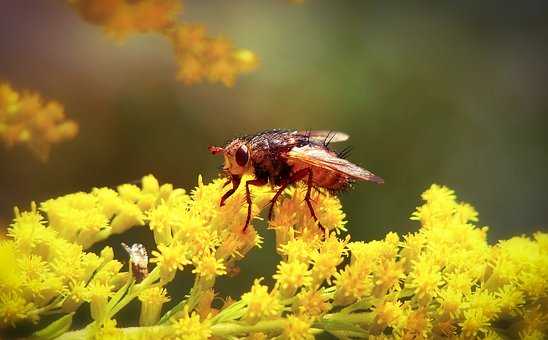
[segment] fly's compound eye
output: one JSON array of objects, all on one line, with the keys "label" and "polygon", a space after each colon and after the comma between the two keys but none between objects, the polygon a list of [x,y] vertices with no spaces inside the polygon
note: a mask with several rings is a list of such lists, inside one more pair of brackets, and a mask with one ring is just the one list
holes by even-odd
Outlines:
[{"label": "fly's compound eye", "polygon": [[249,159],[249,155],[247,147],[245,145],[241,145],[238,149],[235,156],[236,161],[239,166],[244,167],[247,163]]}]

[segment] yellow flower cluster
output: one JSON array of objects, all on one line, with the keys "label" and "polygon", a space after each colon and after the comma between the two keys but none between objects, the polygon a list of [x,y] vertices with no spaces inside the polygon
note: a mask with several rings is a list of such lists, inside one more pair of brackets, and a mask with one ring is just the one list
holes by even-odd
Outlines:
[{"label": "yellow flower cluster", "polygon": [[251,71],[257,67],[258,63],[257,57],[253,52],[244,49],[238,50],[234,48],[229,40],[223,37],[212,38],[206,35],[205,29],[202,25],[184,24],[180,24],[169,34],[174,50],[179,69],[176,77],[185,84],[189,85],[201,82],[205,80],[211,83],[221,83],[228,87],[234,86],[236,75]]},{"label": "yellow flower cluster", "polygon": [[[237,262],[262,241],[252,223],[273,196],[273,190],[267,186],[253,189],[252,222],[245,233],[242,229],[246,216],[245,189],[240,187],[222,208],[218,204],[225,189],[221,178],[206,185],[199,179],[197,187],[189,193],[168,184],[160,185],[153,176],[145,176],[141,188],[126,183],[115,190],[103,188],[46,201],[39,206],[48,216],[47,222],[33,205],[30,212],[18,212],[9,230],[9,240],[0,241],[0,266],[11,269],[0,276],[0,327],[12,327],[22,320],[36,321],[42,313],[73,313],[80,304],[88,301],[94,321],[86,328],[69,332],[72,314],[67,314],[36,334],[70,339],[79,337],[112,338],[158,337],[163,339],[254,338],[310,339],[324,331],[341,338],[405,339],[438,338],[476,338],[491,339],[514,338],[541,339],[547,335],[548,313],[548,234],[537,232],[532,239],[522,236],[490,245],[486,241],[487,227],[476,227],[477,213],[472,206],[457,201],[454,191],[435,184],[422,195],[425,203],[413,213],[412,219],[420,221],[421,229],[402,237],[389,232],[383,240],[367,242],[351,241],[349,236],[343,236],[345,217],[338,199],[327,192],[313,192],[312,203],[326,232],[321,233],[303,201],[304,186],[289,188],[280,196],[270,228],[276,233],[277,249],[282,258],[273,277],[275,284],[270,288],[257,278],[248,292],[235,301],[228,297],[220,309],[213,308],[215,279],[219,276],[238,272]],[[157,248],[151,252],[155,268],[138,284],[125,272],[120,273],[121,263],[113,259],[112,250],[107,246],[99,256],[82,251],[98,240],[143,223],[152,230]],[[162,307],[169,300],[165,285],[188,266],[195,275],[195,282],[187,297],[162,315]],[[115,314],[136,297],[141,301],[140,327],[116,328]]]},{"label": "yellow flower cluster", "polygon": [[39,94],[32,92],[16,92],[9,84],[0,82],[0,139],[9,147],[19,144],[23,144],[30,148],[37,156],[43,160],[47,159],[53,144],[59,143],[65,140],[74,138],[78,132],[78,126],[74,121],[67,119],[62,105],[55,101],[45,101]]},{"label": "yellow flower cluster", "polygon": [[2,269],[0,277],[0,329],[23,320],[38,321],[41,314],[74,312],[85,301],[90,303],[93,315],[98,317],[107,297],[127,279],[127,275],[119,272],[123,264],[113,259],[113,250],[109,247],[104,248],[100,255],[84,252],[82,246],[62,238],[56,230],[47,226],[43,218],[33,204],[31,211],[20,213],[16,208],[16,216],[8,231],[9,239],[0,241],[0,265]]},{"label": "yellow flower cluster", "polygon": [[131,34],[151,32],[160,34],[168,38],[172,44],[179,69],[177,73],[177,79],[188,85],[206,81],[212,83],[221,83],[229,87],[234,85],[237,75],[254,70],[258,65],[258,59],[254,53],[245,49],[235,49],[227,38],[219,37],[215,38],[206,35],[205,29],[202,25],[186,24],[180,21],[179,16],[182,12],[182,0],[67,0],[86,21],[103,27],[108,34],[118,39],[122,39]]},{"label": "yellow flower cluster", "polygon": [[102,26],[105,29],[106,33],[120,39],[132,34],[138,33],[159,32],[173,26],[177,20],[177,16],[182,12],[182,5],[181,0],[67,0],[87,22]]}]

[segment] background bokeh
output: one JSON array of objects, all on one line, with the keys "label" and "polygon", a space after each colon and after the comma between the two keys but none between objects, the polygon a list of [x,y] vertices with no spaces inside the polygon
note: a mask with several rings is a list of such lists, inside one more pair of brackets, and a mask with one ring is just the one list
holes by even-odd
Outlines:
[{"label": "background bokeh", "polygon": [[[548,2],[527,1],[506,5],[492,1],[385,2],[310,0],[299,6],[280,0],[258,1],[185,1],[184,22],[203,22],[211,33],[228,36],[237,46],[251,49],[259,55],[262,64],[257,71],[239,78],[234,88],[206,84],[187,87],[176,81],[174,59],[168,39],[152,34],[132,36],[122,44],[106,37],[100,28],[84,22],[64,1],[0,0],[0,79],[9,81],[15,88],[33,89],[64,104],[67,114],[81,125],[77,139],[55,146],[48,162],[42,163],[24,148],[0,149],[0,224],[8,225],[14,205],[29,207],[29,203],[96,186],[113,186],[138,179],[151,172],[162,181],[191,189],[201,173],[207,181],[215,177],[221,160],[207,153],[208,144],[221,144],[235,136],[272,128],[329,129],[349,132],[354,150],[349,158],[386,179],[385,186],[363,183],[341,196],[349,221],[348,228],[354,240],[369,240],[383,237],[390,229],[403,233],[416,230],[417,224],[407,218],[420,201],[419,194],[433,182],[449,186],[479,210],[481,223],[490,226],[490,241],[543,229],[548,225],[548,96],[548,43]],[[249,288],[252,277],[273,275],[278,258],[273,257],[273,233],[262,228],[267,243],[242,264],[242,276],[220,282],[234,296]],[[113,246],[130,237],[151,245],[151,235],[142,230],[112,240]],[[182,278],[176,284],[191,285]]]}]

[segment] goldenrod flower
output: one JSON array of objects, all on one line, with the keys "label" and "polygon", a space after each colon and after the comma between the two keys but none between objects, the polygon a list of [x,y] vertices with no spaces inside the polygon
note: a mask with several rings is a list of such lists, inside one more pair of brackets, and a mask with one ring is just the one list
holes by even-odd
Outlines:
[{"label": "goldenrod flower", "polygon": [[85,300],[90,303],[91,315],[93,319],[97,321],[102,322],[105,315],[106,310],[105,308],[108,302],[108,298],[110,297],[113,287],[108,284],[101,283],[97,282],[91,282],[87,287],[86,291]]},{"label": "goldenrod flower", "polygon": [[462,332],[464,336],[469,337],[475,337],[482,333],[486,333],[488,331],[489,319],[481,310],[476,309],[464,310],[464,321],[458,324],[462,327]]},{"label": "goldenrod flower", "polygon": [[482,311],[483,316],[488,320],[492,320],[499,314],[500,310],[500,299],[496,298],[495,294],[489,292],[485,290],[481,290],[469,295],[465,298],[464,303],[466,308],[472,310],[478,310]]},{"label": "goldenrod flower", "polygon": [[161,275],[162,281],[167,282],[171,281],[174,277],[177,270],[183,270],[184,265],[192,263],[188,258],[187,247],[182,244],[176,243],[168,246],[163,244],[158,245],[158,251],[152,251],[153,257],[150,262],[155,263],[159,266]]},{"label": "goldenrod flower", "polygon": [[161,311],[163,304],[170,300],[165,289],[160,287],[152,287],[141,292],[138,297],[141,302],[141,309],[139,321],[139,325],[144,326],[154,325],[159,319]]},{"label": "goldenrod flower", "polygon": [[[96,324],[70,333],[66,337],[205,338],[214,337],[309,338],[321,330],[340,337],[400,338],[404,339],[444,337],[497,339],[501,337],[543,338],[547,333],[548,316],[544,303],[548,298],[545,278],[548,274],[548,235],[538,232],[533,238],[515,237],[492,246],[487,243],[487,228],[476,226],[477,214],[471,206],[457,201],[453,190],[434,185],[423,195],[426,202],[414,213],[422,225],[416,232],[402,237],[389,232],[383,240],[349,242],[349,237],[342,236],[343,215],[335,196],[313,198],[319,206],[325,204],[323,219],[335,221],[330,233],[321,234],[302,201],[304,188],[290,188],[281,196],[272,225],[276,234],[278,252],[283,256],[273,277],[277,282],[272,290],[258,279],[238,302],[226,297],[227,302],[219,311],[214,306],[216,276],[237,273],[237,262],[262,240],[252,225],[245,233],[241,229],[246,215],[245,192],[241,187],[222,208],[218,202],[225,191],[221,178],[205,185],[199,178],[198,187],[189,194],[168,184],[161,184],[150,175],[143,178],[142,187],[122,184],[117,191],[106,188],[95,189],[90,193],[77,193],[40,203],[48,218],[44,218],[33,203],[29,212],[16,210],[15,218],[8,231],[8,240],[0,241],[0,266],[5,269],[0,276],[0,327],[10,327],[24,321],[37,321],[42,314],[73,312],[88,301]],[[154,267],[144,280],[136,284],[126,272],[119,272],[125,265],[115,259],[113,249],[105,246],[98,256],[83,249],[113,234],[117,216],[121,231],[145,221],[154,232],[157,250],[152,251]],[[160,317],[162,305],[168,300],[165,286],[180,269],[195,273],[195,283],[185,300]],[[149,327],[116,328],[114,316],[136,297],[142,301],[141,324]],[[266,185],[254,191],[253,217],[257,215],[275,193]],[[63,325],[71,319],[64,316],[44,330],[45,334]]]},{"label": "goldenrod flower", "polygon": [[349,241],[349,237],[343,240],[339,240],[333,231],[321,244],[317,250],[310,252],[313,254],[310,256],[313,266],[311,272],[311,274],[313,285],[320,285],[325,279],[329,284],[332,276],[337,270],[337,266],[343,261],[346,254],[346,246]]},{"label": "goldenrod flower", "polygon": [[287,297],[294,295],[295,291],[302,286],[309,286],[312,280],[308,268],[308,264],[297,261],[287,262],[282,261],[278,265],[276,274],[272,277],[276,280],[282,296]]},{"label": "goldenrod flower", "polygon": [[428,305],[433,297],[437,296],[439,289],[443,282],[441,272],[441,268],[427,258],[422,258],[413,263],[413,268],[409,275],[406,283],[406,287],[414,290],[418,302],[423,305]]},{"label": "goldenrod flower", "polygon": [[[286,190],[285,194],[280,197],[274,209],[274,217],[270,222],[271,226],[275,228],[278,233],[282,229],[291,228],[300,233],[302,238],[309,241],[313,240],[320,231],[310,213],[306,214],[305,205],[303,203],[307,189],[305,185],[299,184]],[[337,197],[327,192],[312,191],[311,198],[312,205],[320,223],[329,231],[333,230],[337,233],[344,231],[346,222],[344,213],[341,204]],[[283,240],[282,244],[288,240]]]},{"label": "goldenrod flower", "polygon": [[377,297],[381,297],[393,290],[400,290],[400,283],[405,277],[403,266],[401,261],[387,260],[380,264],[374,274],[374,280],[375,286],[373,294]]},{"label": "goldenrod flower", "polygon": [[403,320],[404,315],[404,311],[400,302],[394,301],[386,301],[375,308],[373,312],[375,316],[375,320],[374,321],[375,325],[374,327],[378,329],[384,329],[384,327],[400,327],[400,324]]},{"label": "goldenrod flower", "polygon": [[439,300],[440,305],[439,310],[440,314],[453,319],[458,319],[462,310],[460,308],[462,304],[463,293],[456,289],[447,288],[443,290],[439,294]]},{"label": "goldenrod flower", "polygon": [[217,276],[223,275],[227,273],[226,268],[224,264],[222,259],[217,259],[212,253],[208,252],[200,256],[193,258],[193,262],[196,267],[191,271],[194,273],[208,281],[213,280]]},{"label": "goldenrod flower", "polygon": [[187,307],[184,308],[182,317],[175,321],[172,326],[174,330],[175,334],[175,339],[188,340],[202,340],[209,339],[212,335],[212,334],[208,320],[200,320],[200,316],[194,312],[190,313]]},{"label": "goldenrod flower", "polygon": [[427,309],[408,310],[404,317],[405,321],[402,324],[400,329],[396,330],[395,333],[404,339],[426,339],[431,337],[432,321],[428,314],[429,314]]},{"label": "goldenrod flower", "polygon": [[6,291],[0,293],[0,327],[4,328],[8,326],[15,326],[15,323],[21,320],[31,318],[32,321],[36,321],[38,316],[30,314],[30,313],[35,307],[33,303],[27,301],[20,295],[13,291]]},{"label": "goldenrod flower", "polygon": [[299,340],[314,339],[314,337],[310,330],[312,321],[311,319],[308,319],[302,316],[288,315],[286,323],[282,333],[283,339],[294,340]]},{"label": "goldenrod flower", "polygon": [[508,284],[499,289],[495,294],[498,299],[501,312],[510,315],[512,315],[514,311],[517,311],[519,307],[525,303],[525,298],[523,292],[516,287],[512,285]]},{"label": "goldenrod flower", "polygon": [[282,312],[282,306],[280,303],[279,298],[272,293],[268,294],[268,287],[260,284],[262,279],[256,279],[250,291],[250,292],[243,294],[241,299],[247,306],[244,318],[250,323],[254,323],[263,318],[269,318],[277,316]]},{"label": "goldenrod flower", "polygon": [[109,340],[122,340],[127,339],[121,329],[117,328],[117,321],[110,319],[104,321],[101,325],[97,332],[94,336],[94,340],[108,339]]},{"label": "goldenrod flower", "polygon": [[343,270],[334,274],[335,278],[336,294],[334,299],[334,303],[340,305],[346,305],[354,302],[359,299],[370,294],[373,288],[373,281],[368,270],[358,264],[353,264],[348,266]]},{"label": "goldenrod flower", "polygon": [[294,238],[283,244],[278,248],[278,252],[286,257],[288,262],[298,261],[301,262],[308,262],[319,244],[319,238],[317,242],[306,242],[305,240],[298,238]]},{"label": "goldenrod flower", "polygon": [[327,296],[323,294],[321,290],[315,290],[303,290],[296,296],[297,298],[296,302],[294,305],[297,314],[302,314],[310,316],[319,316],[324,313],[331,309],[331,304],[327,301],[329,300]]}]

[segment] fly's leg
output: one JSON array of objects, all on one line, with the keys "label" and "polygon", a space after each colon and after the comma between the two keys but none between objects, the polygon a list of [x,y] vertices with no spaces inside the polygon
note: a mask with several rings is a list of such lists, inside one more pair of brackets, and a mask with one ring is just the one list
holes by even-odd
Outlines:
[{"label": "fly's leg", "polygon": [[288,186],[306,177],[309,173],[309,169],[302,169],[291,175],[291,177],[284,183],[283,183],[279,189],[270,201],[271,205],[269,210],[268,219],[271,220],[274,206],[276,202],[279,197],[284,191]]},{"label": "fly's leg", "polygon": [[246,181],[245,185],[246,189],[246,199],[248,206],[246,221],[243,230],[244,233],[246,231],[250,221],[251,217],[252,207],[252,203],[251,196],[249,188],[250,185],[261,186],[266,184],[268,182],[261,179],[252,179],[254,180],[250,180]]},{"label": "fly's leg", "polygon": [[276,193],[273,197],[270,202],[271,205],[269,209],[268,218],[269,222],[272,218],[272,215],[274,206],[277,200],[281,194],[282,194],[289,184],[289,180],[287,183],[282,184],[278,191]]},{"label": "fly's leg", "polygon": [[[221,207],[224,206],[226,199],[227,199],[236,191],[240,184],[241,178],[240,176],[235,176],[233,175],[231,179],[231,181],[233,185],[233,187],[225,193],[222,197],[220,201],[220,205]],[[223,187],[229,184],[231,182],[226,182]]]},{"label": "fly's leg", "polygon": [[317,222],[318,226],[325,235],[325,229],[319,221],[316,215],[312,205],[310,196],[313,182],[312,181],[313,177],[313,173],[311,169],[309,168],[308,168],[304,170],[308,170],[307,191],[305,196],[305,200],[306,202],[312,217],[314,218],[315,222]]},{"label": "fly's leg", "polygon": [[318,225],[318,227],[325,233],[325,229],[319,221],[316,215],[311,202],[311,190],[313,187],[313,172],[311,168],[305,168],[307,169],[302,169],[294,173],[280,188],[276,193],[271,201],[271,206],[269,212],[269,221],[271,218],[274,205],[279,197],[288,186],[298,181],[308,177],[307,182],[307,191],[305,197],[305,201],[309,209],[310,213],[314,220]]}]

